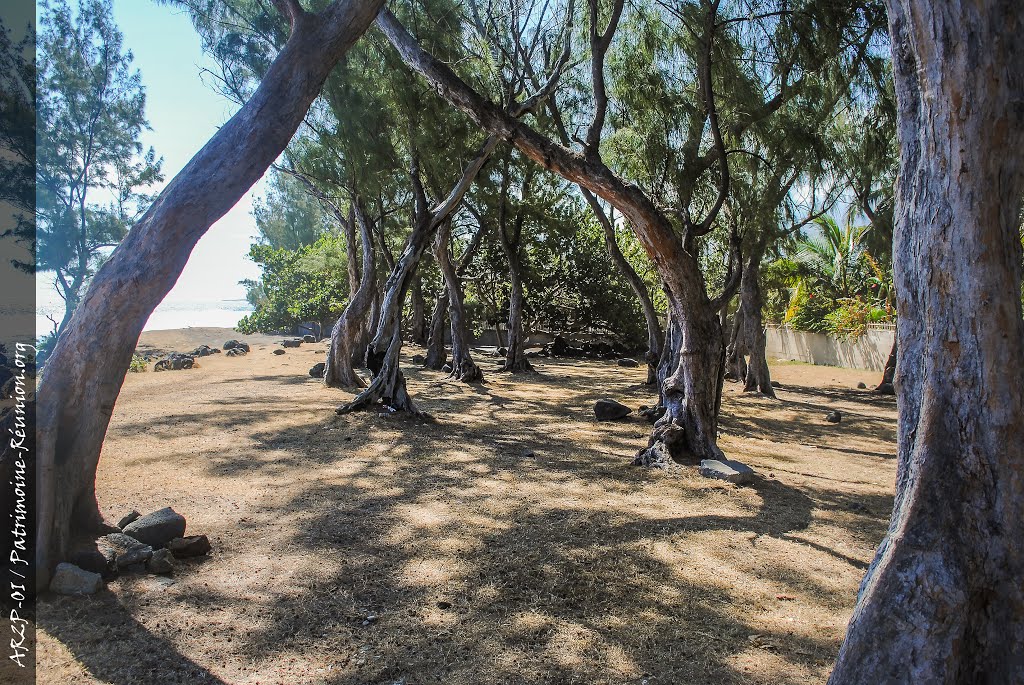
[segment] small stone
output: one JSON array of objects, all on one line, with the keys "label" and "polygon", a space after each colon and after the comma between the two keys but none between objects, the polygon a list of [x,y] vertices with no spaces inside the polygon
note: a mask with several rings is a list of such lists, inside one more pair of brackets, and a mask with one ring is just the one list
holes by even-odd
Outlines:
[{"label": "small stone", "polygon": [[867,389],[867,385],[863,382],[858,382],[857,387],[859,389]]},{"label": "small stone", "polygon": [[243,356],[247,354],[246,350],[237,347],[233,348],[227,350],[225,354],[228,357],[232,357]]},{"label": "small stone", "polygon": [[141,513],[136,510],[132,510],[132,511],[120,519],[117,525],[118,528],[123,529],[123,528],[141,517]]},{"label": "small stone", "polygon": [[323,361],[314,365],[310,368],[308,373],[310,377],[315,378],[323,378],[324,376],[326,365]]},{"label": "small stone", "polygon": [[632,409],[614,400],[604,398],[598,400],[594,406],[594,413],[597,420],[601,421],[616,420],[621,419],[632,413]]},{"label": "small stone", "polygon": [[842,416],[841,412],[837,410],[834,410],[825,415],[825,420],[829,422],[839,424],[842,420]]},{"label": "small stone", "polygon": [[83,595],[94,594],[102,587],[103,581],[100,574],[84,570],[73,564],[64,562],[58,565],[51,580],[49,588],[52,592],[65,595]]},{"label": "small stone", "polygon": [[495,354],[498,356],[507,356],[508,352],[507,348],[503,347],[498,347]]},{"label": "small stone", "polygon": [[737,461],[728,459],[716,460],[705,459],[700,462],[699,473],[705,477],[724,480],[737,484],[750,484],[754,478],[754,472],[750,467]]},{"label": "small stone", "polygon": [[206,555],[211,549],[211,545],[206,535],[198,535],[179,538],[170,541],[167,546],[168,550],[177,558],[186,558]]},{"label": "small stone", "polygon": [[124,528],[123,532],[128,535],[155,548],[162,547],[173,538],[183,537],[186,527],[186,519],[171,508],[168,507],[141,517]]},{"label": "small stone", "polygon": [[250,351],[250,347],[247,343],[232,339],[224,343],[223,348],[226,352],[233,349],[240,349],[246,353]]},{"label": "small stone", "polygon": [[286,353],[284,349],[278,348],[271,352],[275,355],[282,355]]},{"label": "small stone", "polygon": [[153,548],[149,545],[140,541],[129,535],[121,533],[111,533],[96,540],[97,548],[106,555],[113,555],[115,559],[115,569],[120,571],[134,564],[144,563],[150,559],[153,553]]},{"label": "small stone", "polygon": [[444,601],[438,601],[437,603],[437,607],[443,610],[451,609],[452,605],[450,602]]},{"label": "small stone", "polygon": [[782,384],[778,381],[772,380],[770,383],[771,386],[775,388],[781,388]]},{"label": "small stone", "polygon": [[426,359],[424,355],[418,354],[413,356],[411,361],[415,365],[421,365],[425,363]]},{"label": "small stone", "polygon": [[294,338],[281,341],[281,345],[286,348],[297,348],[301,346],[303,342],[303,340],[299,338]]},{"label": "small stone", "polygon": [[116,554],[110,546],[95,544],[91,546],[85,545],[76,548],[69,555],[68,562],[86,571],[99,574],[105,577],[116,575]]},{"label": "small stone", "polygon": [[146,566],[146,570],[152,574],[167,574],[173,572],[173,567],[171,563],[171,552],[167,549],[162,549],[155,551]]},{"label": "small stone", "polygon": [[441,371],[444,373],[451,373],[452,369],[451,365],[450,364],[446,364],[442,367]]},{"label": "small stone", "polygon": [[633,359],[629,358],[623,358],[618,360],[617,364],[621,367],[631,368],[635,368],[639,366],[639,362]]},{"label": "small stone", "polygon": [[302,341],[306,343],[313,343],[317,342],[316,338],[314,335],[308,334],[303,336]]}]

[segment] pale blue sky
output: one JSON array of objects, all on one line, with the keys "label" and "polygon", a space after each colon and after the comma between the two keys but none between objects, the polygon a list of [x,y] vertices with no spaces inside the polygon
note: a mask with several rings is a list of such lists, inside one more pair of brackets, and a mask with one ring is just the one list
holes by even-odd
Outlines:
[{"label": "pale blue sky", "polygon": [[[199,39],[188,17],[183,11],[146,0],[113,0],[115,20],[123,33],[125,47],[133,52],[135,67],[140,70],[147,95],[146,113],[153,130],[144,133],[143,145],[154,147],[158,156],[163,156],[166,182],[174,176],[236,110],[237,106],[205,84],[200,70],[214,67],[212,60],[202,53]],[[251,215],[253,198],[263,195],[265,185],[261,180],[199,241],[177,283],[165,300],[166,304],[189,301],[217,301],[244,297],[244,288],[237,284],[240,279],[258,277],[259,270],[246,256],[257,231]],[[62,305],[46,274],[40,274],[37,291],[39,310]]]}]

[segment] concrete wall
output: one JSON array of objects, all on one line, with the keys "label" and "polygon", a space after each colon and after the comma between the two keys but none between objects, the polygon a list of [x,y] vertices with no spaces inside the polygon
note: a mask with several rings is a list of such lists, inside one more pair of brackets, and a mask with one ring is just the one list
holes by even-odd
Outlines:
[{"label": "concrete wall", "polygon": [[853,343],[849,343],[837,340],[823,334],[792,330],[784,327],[768,327],[767,332],[767,340],[766,351],[768,359],[792,360],[824,365],[871,370],[879,372],[883,371],[893,343],[895,331],[890,328],[871,328]]}]

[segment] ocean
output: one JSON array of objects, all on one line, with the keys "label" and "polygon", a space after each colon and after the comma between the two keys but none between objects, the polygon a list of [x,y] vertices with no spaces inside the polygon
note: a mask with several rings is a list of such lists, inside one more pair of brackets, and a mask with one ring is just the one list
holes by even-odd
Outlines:
[{"label": "ocean", "polygon": [[[143,331],[176,329],[191,327],[218,327],[233,328],[243,316],[252,313],[253,308],[246,299],[227,299],[214,301],[166,301],[160,304],[150,317],[144,327]],[[57,303],[39,303],[35,312],[37,335],[44,335],[53,329],[53,325],[45,315],[49,314],[58,320],[62,314],[62,307]]]}]

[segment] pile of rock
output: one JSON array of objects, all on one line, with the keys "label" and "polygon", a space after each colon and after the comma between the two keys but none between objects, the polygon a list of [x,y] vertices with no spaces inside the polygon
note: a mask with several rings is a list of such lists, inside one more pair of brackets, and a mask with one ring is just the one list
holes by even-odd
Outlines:
[{"label": "pile of rock", "polygon": [[175,567],[174,561],[204,555],[210,552],[211,546],[206,535],[185,536],[186,519],[169,507],[142,516],[136,510],[122,518],[117,527],[119,531],[99,537],[92,546],[80,546],[71,553],[68,562],[59,564],[51,581],[50,590],[62,594],[92,594],[101,588],[104,580],[128,573],[171,574]]},{"label": "pile of rock", "polygon": [[562,336],[556,336],[552,342],[545,344],[539,353],[540,356],[597,359],[612,359],[625,357],[628,353],[620,347],[608,341],[585,341],[577,344],[573,344]]},{"label": "pile of rock", "polygon": [[203,357],[221,353],[221,350],[205,344],[203,344],[193,350],[190,354],[195,357]]},{"label": "pile of rock", "polygon": [[196,367],[194,356],[182,353],[170,353],[163,358],[157,361],[154,367],[155,372],[171,370],[177,370],[190,369]]},{"label": "pile of rock", "polygon": [[250,348],[248,344],[244,342],[232,339],[225,342],[223,346],[227,356],[243,356],[249,352]]}]

